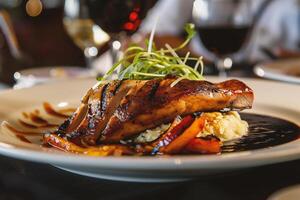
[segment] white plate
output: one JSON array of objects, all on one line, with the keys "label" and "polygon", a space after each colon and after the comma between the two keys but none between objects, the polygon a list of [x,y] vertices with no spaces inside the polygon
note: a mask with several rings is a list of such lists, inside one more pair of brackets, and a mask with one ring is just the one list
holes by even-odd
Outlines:
[{"label": "white plate", "polygon": [[14,73],[14,77],[16,82],[18,82],[14,85],[14,89],[26,88],[31,87],[35,85],[42,84],[48,82],[54,82],[62,79],[79,78],[89,78],[94,77],[96,76],[96,72],[89,70],[85,68],[74,66],[45,66],[43,67],[39,67],[31,68],[19,71]]},{"label": "white plate", "polygon": [[258,64],[258,65],[254,67],[254,73],[258,76],[264,78],[282,81],[293,83],[297,83],[300,84],[300,60],[299,58],[295,58],[293,59],[287,59],[269,62]]},{"label": "white plate", "polygon": [[[62,169],[79,174],[94,177],[115,180],[129,181],[152,182],[180,181],[195,178],[201,176],[221,173],[238,170],[246,168],[291,160],[300,158],[300,140],[298,140],[271,148],[243,152],[218,155],[169,156],[167,157],[91,157],[60,152],[54,149],[42,147],[38,144],[31,144],[22,142],[18,139],[6,129],[2,129],[0,133],[0,154],[12,157],[26,160],[54,165]],[[17,124],[16,120],[22,116],[21,112],[30,110],[41,107],[42,102],[50,102],[58,107],[63,106],[74,106],[78,104],[81,97],[95,82],[94,80],[68,80],[34,87],[26,89],[15,90],[11,90],[0,93],[0,121],[5,120],[13,124]],[[271,115],[286,119],[300,125],[300,87],[297,85],[291,85],[269,81],[258,80],[254,79],[243,79],[247,84],[255,90],[255,102],[254,107],[251,112]],[[215,81],[218,79],[212,78],[208,79]]]}]

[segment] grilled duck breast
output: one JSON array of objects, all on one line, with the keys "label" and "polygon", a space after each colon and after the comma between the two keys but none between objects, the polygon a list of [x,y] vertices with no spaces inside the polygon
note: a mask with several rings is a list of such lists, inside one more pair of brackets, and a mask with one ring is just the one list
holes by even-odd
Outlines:
[{"label": "grilled duck breast", "polygon": [[230,80],[215,84],[205,81],[182,80],[173,87],[170,85],[177,79],[173,78],[167,78],[163,79],[141,80],[125,80],[121,81],[117,80],[102,84],[90,90],[84,99],[82,104],[73,115],[73,116],[60,126],[57,132],[61,137],[66,137],[71,141],[82,146],[99,144],[103,142],[108,143],[117,143],[122,140],[146,130],[157,126],[163,123],[169,123],[178,115],[185,115],[196,112],[240,110],[251,108],[253,101],[253,93],[251,89],[242,82],[237,80]]}]

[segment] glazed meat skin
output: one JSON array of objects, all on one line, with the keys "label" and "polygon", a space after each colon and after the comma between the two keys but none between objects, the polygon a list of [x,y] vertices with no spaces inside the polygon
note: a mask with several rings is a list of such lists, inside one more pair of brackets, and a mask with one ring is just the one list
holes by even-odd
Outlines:
[{"label": "glazed meat skin", "polygon": [[65,122],[56,132],[61,136],[66,137],[73,142],[82,146],[89,145],[96,145],[102,143],[117,143],[122,140],[164,123],[169,123],[178,115],[185,115],[197,112],[240,110],[251,108],[253,101],[253,93],[251,89],[242,82],[237,80],[230,80],[215,84],[205,81],[193,81],[184,79],[178,83],[173,87],[170,86],[177,78],[166,78],[164,79],[155,79],[143,81],[130,80],[114,81],[100,85],[89,92],[83,103],[70,119]]}]

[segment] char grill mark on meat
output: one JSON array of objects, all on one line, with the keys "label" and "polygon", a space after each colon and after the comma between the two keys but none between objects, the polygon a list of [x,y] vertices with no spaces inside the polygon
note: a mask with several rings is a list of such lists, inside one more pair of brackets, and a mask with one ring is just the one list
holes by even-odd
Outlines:
[{"label": "char grill mark on meat", "polygon": [[173,87],[169,86],[177,79],[171,78],[155,79],[144,81],[129,80],[119,81],[113,81],[108,84],[99,86],[89,96],[87,113],[80,124],[77,129],[71,132],[66,131],[65,133],[70,140],[80,145],[95,145],[102,142],[111,143],[118,143],[120,140],[125,139],[148,129],[153,128],[163,123],[169,123],[178,115],[182,116],[196,112],[231,110],[239,110],[251,108],[253,100],[253,91],[243,83],[237,80],[231,80],[216,84],[205,81],[200,81],[182,80]]},{"label": "char grill mark on meat", "polygon": [[152,86],[150,87],[152,87],[148,95],[149,100],[150,99],[154,99],[152,98],[156,95],[155,94],[159,87],[160,83],[160,81],[155,81],[157,82],[154,82]]},{"label": "char grill mark on meat", "polygon": [[102,109],[102,108],[105,103],[103,100],[103,97],[106,98],[106,92],[108,88],[113,86],[113,84],[111,84],[107,83],[107,84],[100,85],[94,89],[94,90],[90,95],[88,100],[87,109],[87,113],[77,128],[77,129],[71,132],[67,132],[67,136],[69,140],[77,144],[84,145],[86,144],[91,145],[95,145],[95,141],[97,137],[96,132],[97,134],[97,129],[98,129],[104,116],[104,112],[106,111]]},{"label": "char grill mark on meat", "polygon": [[119,89],[123,82],[123,80],[117,80],[116,83],[115,88],[112,92],[113,96],[114,95],[119,91]]},{"label": "char grill mark on meat", "polygon": [[107,102],[107,96],[110,95],[106,93],[108,93],[110,83],[109,83],[105,85],[104,84],[101,94],[100,103],[101,101],[100,107],[101,113],[103,116],[104,111],[106,110]]},{"label": "char grill mark on meat", "polygon": [[95,145],[98,138],[100,134],[105,127],[109,119],[113,114],[122,99],[135,84],[133,82],[123,81],[113,81],[108,84],[100,85],[96,88],[94,90],[89,97],[87,113],[85,117],[75,131],[71,132],[67,132],[65,133],[70,141],[82,146],[91,145]]}]

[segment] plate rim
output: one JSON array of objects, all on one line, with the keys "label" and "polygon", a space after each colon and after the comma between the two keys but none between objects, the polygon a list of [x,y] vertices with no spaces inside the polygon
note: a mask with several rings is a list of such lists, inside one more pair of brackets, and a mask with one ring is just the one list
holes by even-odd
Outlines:
[{"label": "plate rim", "polygon": [[[279,145],[271,148],[248,151],[230,153],[226,153],[218,155],[180,155],[147,157],[145,156],[141,157],[133,156],[120,156],[94,157],[69,153],[61,153],[57,154],[23,149],[11,148],[7,148],[7,143],[0,142],[0,154],[3,155],[19,159],[42,163],[72,165],[87,167],[98,167],[120,169],[124,169],[128,168],[137,170],[140,169],[145,169],[145,166],[149,167],[154,170],[163,170],[198,169],[210,167],[213,165],[217,168],[235,167],[237,161],[239,167],[247,167],[251,162],[255,161],[255,166],[264,165],[266,162],[275,163],[300,158],[300,143],[293,145],[289,144],[289,148],[285,149],[281,149],[282,145]],[[123,166],[119,166],[120,162]],[[278,159],[275,162],[274,159]],[[260,165],[259,162],[263,162]]]}]

